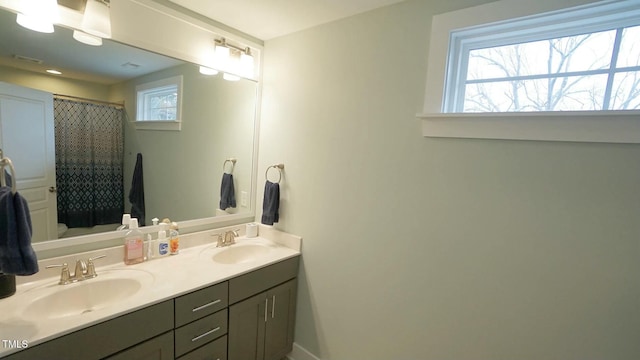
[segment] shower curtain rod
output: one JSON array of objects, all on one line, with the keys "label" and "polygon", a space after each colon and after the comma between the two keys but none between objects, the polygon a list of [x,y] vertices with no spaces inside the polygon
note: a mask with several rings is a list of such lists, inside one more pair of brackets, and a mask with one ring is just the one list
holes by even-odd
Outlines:
[{"label": "shower curtain rod", "polygon": [[119,107],[124,108],[124,101],[121,103],[108,102],[99,100],[74,96],[61,94],[52,94],[57,98],[75,100],[79,100],[96,104],[107,105],[115,106]]}]

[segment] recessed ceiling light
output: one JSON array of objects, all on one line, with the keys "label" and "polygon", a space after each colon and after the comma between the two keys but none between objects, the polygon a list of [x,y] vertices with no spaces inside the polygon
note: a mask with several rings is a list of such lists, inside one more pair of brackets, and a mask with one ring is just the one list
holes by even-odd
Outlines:
[{"label": "recessed ceiling light", "polygon": [[59,71],[54,69],[47,69],[46,72],[52,74],[56,75],[60,75],[63,73]]}]

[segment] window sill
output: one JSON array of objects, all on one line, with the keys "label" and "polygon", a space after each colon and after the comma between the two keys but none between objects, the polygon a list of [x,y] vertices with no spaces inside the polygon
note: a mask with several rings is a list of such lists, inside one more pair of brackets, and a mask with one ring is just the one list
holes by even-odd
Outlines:
[{"label": "window sill", "polygon": [[137,130],[150,130],[171,131],[181,131],[181,121],[168,121],[135,121],[134,123]]},{"label": "window sill", "polygon": [[629,111],[590,111],[544,112],[490,113],[424,113],[415,115],[422,120],[422,134],[426,137],[493,139],[526,140],[580,142],[621,143],[640,143],[640,111],[631,110]]}]

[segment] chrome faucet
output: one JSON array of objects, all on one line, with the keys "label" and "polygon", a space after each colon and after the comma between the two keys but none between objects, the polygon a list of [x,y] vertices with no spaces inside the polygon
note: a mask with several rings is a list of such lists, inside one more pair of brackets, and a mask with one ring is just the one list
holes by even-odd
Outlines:
[{"label": "chrome faucet", "polygon": [[70,274],[69,268],[67,263],[51,265],[46,266],[47,269],[61,267],[61,273],[59,283],[57,284],[64,285],[96,277],[97,275],[95,270],[95,266],[93,261],[104,257],[107,255],[101,255],[96,257],[90,258],[85,262],[84,260],[80,259],[76,261],[75,271],[73,275]]},{"label": "chrome faucet", "polygon": [[235,239],[238,235],[239,237],[238,230],[240,229],[234,229],[236,230],[232,230],[226,231],[223,236],[223,234],[218,234],[217,247],[221,247],[228,246],[235,244]]}]

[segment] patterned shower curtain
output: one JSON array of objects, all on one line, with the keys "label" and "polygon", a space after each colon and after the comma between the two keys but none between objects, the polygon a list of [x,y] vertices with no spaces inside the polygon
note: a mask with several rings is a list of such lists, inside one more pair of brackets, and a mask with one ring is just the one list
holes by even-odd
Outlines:
[{"label": "patterned shower curtain", "polygon": [[54,105],[56,162],[56,173],[58,222],[66,224],[69,228],[80,227],[90,227],[104,224],[119,223],[124,210],[123,157],[124,146],[123,137],[123,109],[115,106],[55,98]]}]

